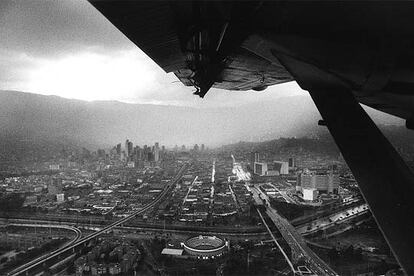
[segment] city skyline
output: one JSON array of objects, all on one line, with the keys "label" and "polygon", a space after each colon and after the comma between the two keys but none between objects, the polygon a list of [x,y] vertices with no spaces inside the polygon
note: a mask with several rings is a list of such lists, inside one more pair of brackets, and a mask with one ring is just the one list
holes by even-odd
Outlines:
[{"label": "city skyline", "polygon": [[[28,93],[5,91],[0,93],[0,115],[4,118],[0,122],[2,141],[8,143],[9,139],[26,141],[47,140],[57,141],[62,140],[75,143],[85,144],[92,148],[109,146],[128,137],[141,144],[150,143],[158,141],[168,146],[178,145],[205,144],[211,147],[242,141],[262,141],[274,139],[281,137],[294,137],[315,136],[327,132],[326,128],[317,125],[320,115],[310,98],[305,96],[285,97],[260,104],[250,103],[237,107],[198,108],[157,105],[149,105],[129,104],[117,102],[88,102],[77,100],[70,100],[54,96],[46,96]],[[404,120],[374,110],[370,108],[365,108],[378,125],[403,126]]]},{"label": "city skyline", "polygon": [[[0,188],[2,195],[0,216],[10,217],[0,232],[0,242],[6,250],[11,246],[25,252],[16,257],[17,262],[5,257],[0,273],[7,272],[12,275],[31,274],[44,270],[45,264],[65,260],[47,270],[52,272],[63,271],[70,275],[96,275],[100,274],[123,275],[134,272],[146,274],[161,267],[168,273],[208,270],[210,274],[221,268],[226,275],[240,275],[240,271],[251,269],[251,275],[261,275],[274,270],[295,273],[299,271],[319,275],[344,275],[376,269],[382,271],[399,271],[380,231],[366,230],[360,224],[371,229],[377,229],[366,204],[358,189],[358,184],[338,152],[330,152],[321,140],[282,139],[273,143],[270,149],[268,143],[256,143],[254,147],[237,144],[227,148],[205,150],[202,145],[183,150],[179,147],[168,149],[158,142],[137,146],[133,140],[126,139],[114,145],[110,151],[58,150],[49,157],[30,162],[14,163],[20,170],[25,169],[28,173],[0,178]],[[314,251],[306,244],[310,241],[317,246],[332,248],[324,253]],[[371,259],[379,253],[388,256],[385,264]],[[31,252],[37,252],[37,256],[22,264],[22,258]],[[361,242],[353,245],[348,241],[349,235]],[[370,266],[357,267],[363,257]],[[276,227],[280,233],[277,239],[270,227]],[[159,161],[154,157],[159,148]],[[255,168],[267,164],[265,170]],[[369,244],[364,243],[369,234]],[[152,264],[147,267],[142,262]]]}]

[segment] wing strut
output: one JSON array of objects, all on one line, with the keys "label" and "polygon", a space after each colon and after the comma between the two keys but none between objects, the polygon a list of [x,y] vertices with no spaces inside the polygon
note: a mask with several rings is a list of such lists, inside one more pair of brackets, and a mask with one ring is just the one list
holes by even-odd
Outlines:
[{"label": "wing strut", "polygon": [[341,151],[346,161],[353,173],[377,223],[397,259],[407,275],[414,275],[414,175],[401,157],[357,102],[351,92],[345,89],[335,88],[330,89],[309,89],[312,98],[320,112],[325,123]]}]

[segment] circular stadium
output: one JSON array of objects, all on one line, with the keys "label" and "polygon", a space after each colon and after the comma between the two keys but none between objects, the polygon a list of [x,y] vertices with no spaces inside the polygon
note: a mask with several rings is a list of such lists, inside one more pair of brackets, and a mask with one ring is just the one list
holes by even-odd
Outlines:
[{"label": "circular stadium", "polygon": [[225,252],[228,245],[228,242],[218,237],[214,236],[207,236],[202,235],[198,236],[192,237],[186,240],[183,244],[184,250],[187,254],[192,255],[199,258],[206,259],[213,258],[217,256],[221,256]]}]

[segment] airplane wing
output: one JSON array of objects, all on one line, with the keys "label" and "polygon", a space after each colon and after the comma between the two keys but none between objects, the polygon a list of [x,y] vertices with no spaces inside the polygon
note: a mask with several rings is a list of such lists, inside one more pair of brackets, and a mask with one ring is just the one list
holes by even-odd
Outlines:
[{"label": "airplane wing", "polygon": [[91,1],[92,4],[110,21],[133,42],[167,72],[173,72],[185,86],[195,86],[198,95],[203,96],[212,87],[230,90],[263,90],[269,86],[294,80],[305,89],[307,89],[298,75],[293,76],[287,60],[281,55],[310,64],[336,78],[352,90],[359,102],[393,115],[410,120],[414,109],[414,80],[412,72],[413,56],[411,46],[414,30],[411,18],[414,11],[414,4],[383,2],[348,2],[274,1],[252,2],[212,1]]},{"label": "airplane wing", "polygon": [[414,176],[402,159],[357,103],[362,103],[390,114],[406,119],[406,126],[414,130],[414,2],[352,1],[239,1],[150,1],[89,1],[111,22],[133,42],[167,72],[173,72],[185,86],[195,86],[195,94],[202,97],[213,87],[236,91],[241,90],[263,90],[272,85],[295,80],[304,90],[308,90],[324,120],[354,175],[375,219],[398,260],[408,275],[414,275],[413,249],[414,245],[414,205],[411,198],[414,193]]}]

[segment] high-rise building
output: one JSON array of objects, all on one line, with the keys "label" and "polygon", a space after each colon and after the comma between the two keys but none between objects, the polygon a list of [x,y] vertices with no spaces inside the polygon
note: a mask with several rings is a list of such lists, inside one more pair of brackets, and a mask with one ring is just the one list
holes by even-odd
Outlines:
[{"label": "high-rise building", "polygon": [[267,163],[254,162],[254,174],[260,175],[262,176],[266,174],[267,172]]},{"label": "high-rise building", "polygon": [[121,155],[121,143],[120,143],[116,145],[116,153],[117,155]]},{"label": "high-rise building", "polygon": [[339,175],[335,174],[331,171],[327,173],[323,172],[311,171],[307,170],[298,175],[297,185],[300,186],[303,192],[303,189],[316,189],[320,193],[332,193],[337,194],[339,187]]},{"label": "high-rise building", "polygon": [[152,162],[150,161],[155,161],[153,152],[152,151],[148,151],[146,155],[146,161]]},{"label": "high-rise building", "polygon": [[60,194],[56,194],[56,198],[57,202],[64,202],[65,198],[65,197],[64,193],[58,193]]},{"label": "high-rise building", "polygon": [[251,152],[250,155],[250,165],[253,170],[254,170],[255,166],[255,162],[259,162],[259,153],[257,152]]},{"label": "high-rise building", "polygon": [[195,144],[193,150],[195,151],[199,151],[199,147],[198,144]]},{"label": "high-rise building", "polygon": [[250,154],[250,158],[249,163],[250,161],[250,167],[253,171],[255,174],[255,168],[256,168],[255,164],[256,162],[260,162],[259,157],[259,153],[257,152],[251,152]]},{"label": "high-rise building", "polygon": [[131,157],[133,153],[133,143],[127,139],[125,143],[125,153],[127,158]]},{"label": "high-rise building", "polygon": [[288,159],[288,163],[289,169],[294,169],[296,167],[295,160],[293,157],[291,157]]},{"label": "high-rise building", "polygon": [[278,161],[274,161],[273,163],[269,163],[268,166],[268,175],[284,175],[289,174],[289,169],[288,162]]},{"label": "high-rise building", "polygon": [[186,146],[184,145],[182,145],[181,148],[182,151],[185,151],[186,150]]},{"label": "high-rise building", "polygon": [[279,174],[281,175],[285,175],[289,174],[289,167],[288,162],[282,161],[275,161],[272,163],[280,165]]},{"label": "high-rise building", "polygon": [[149,161],[148,156],[149,149],[147,145],[145,145],[143,146],[142,155],[142,159],[144,162]]},{"label": "high-rise building", "polygon": [[51,178],[50,183],[48,186],[48,194],[53,195],[54,195],[58,194],[62,192],[62,180],[59,178]]},{"label": "high-rise building", "polygon": [[154,160],[155,162],[159,162],[160,156],[160,151],[159,144],[160,143],[156,142],[154,148],[153,153],[154,151]]},{"label": "high-rise building", "polygon": [[135,167],[138,167],[140,163],[142,160],[142,151],[140,147],[139,146],[135,146],[134,148],[134,152],[132,157],[131,160],[132,161],[135,163]]},{"label": "high-rise building", "polygon": [[254,162],[254,173],[258,175],[265,176],[270,176],[285,175],[289,173],[288,166],[288,162],[276,161],[272,162],[268,162],[270,163],[264,162]]},{"label": "high-rise building", "polygon": [[306,200],[308,200],[312,201],[316,199],[318,195],[318,191],[316,189],[312,188],[304,188],[302,191],[303,195],[303,199]]},{"label": "high-rise building", "polygon": [[203,144],[201,144],[201,151],[204,151],[205,149],[205,145]]},{"label": "high-rise building", "polygon": [[123,161],[127,161],[128,158],[125,151],[122,151],[120,156],[120,160]]}]

